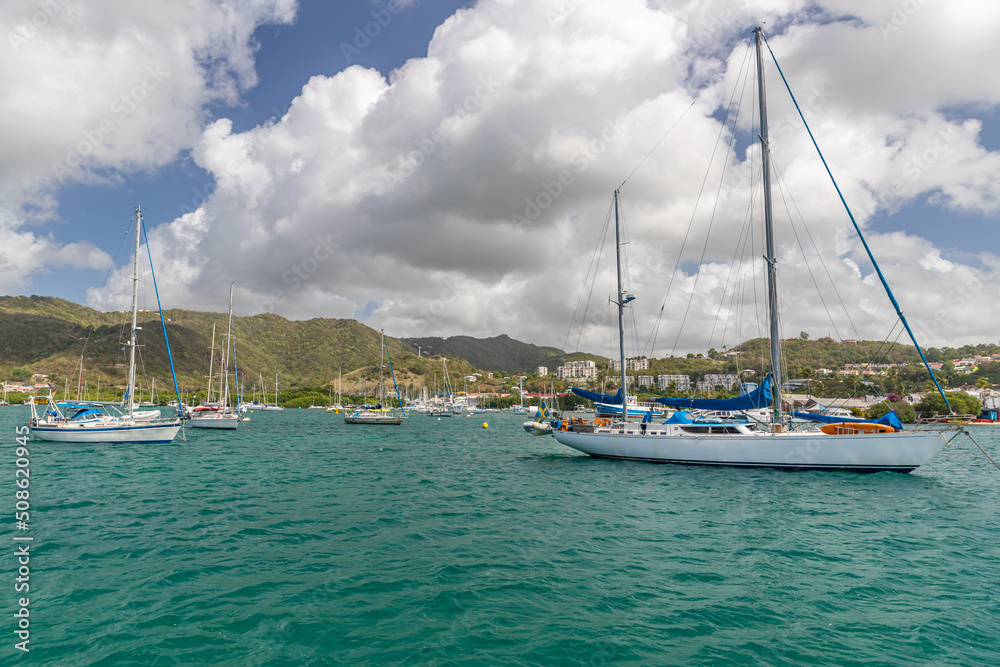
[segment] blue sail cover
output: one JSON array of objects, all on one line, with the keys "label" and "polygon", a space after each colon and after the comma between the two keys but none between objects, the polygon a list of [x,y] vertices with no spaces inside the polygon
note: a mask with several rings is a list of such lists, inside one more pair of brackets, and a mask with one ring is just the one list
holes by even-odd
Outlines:
[{"label": "blue sail cover", "polygon": [[665,397],[654,399],[658,403],[672,407],[724,411],[742,411],[770,407],[774,398],[771,389],[771,378],[770,373],[756,390],[750,393],[733,398],[725,399],[698,399]]},{"label": "blue sail cover", "polygon": [[610,395],[593,392],[575,387],[570,388],[573,393],[593,402],[617,405],[622,405],[624,398],[624,393],[620,388],[616,395]]},{"label": "blue sail cover", "polygon": [[903,425],[897,414],[892,410],[880,418],[873,420],[851,417],[843,417],[802,412],[793,412],[791,416],[810,421],[825,423],[872,423],[885,425],[891,427],[897,431],[903,430]]}]

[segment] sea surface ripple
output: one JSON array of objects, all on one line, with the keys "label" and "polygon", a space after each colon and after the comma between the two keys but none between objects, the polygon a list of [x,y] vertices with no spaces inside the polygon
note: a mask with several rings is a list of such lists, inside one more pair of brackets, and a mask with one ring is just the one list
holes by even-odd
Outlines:
[{"label": "sea surface ripple", "polygon": [[[342,416],[311,409],[254,414],[235,434],[193,430],[168,446],[31,444],[32,521],[31,652],[22,663],[53,665],[865,665],[1000,665],[1000,472],[963,436],[912,475],[801,472],[659,465],[590,459],[520,429],[521,416],[493,414],[438,419],[416,414],[398,427],[344,425]],[[4,663],[14,665],[14,594],[7,588]],[[0,408],[12,452],[15,426],[27,422],[26,408]],[[973,435],[999,461],[1000,428],[980,427]],[[8,509],[14,511],[13,458],[8,457]]]}]

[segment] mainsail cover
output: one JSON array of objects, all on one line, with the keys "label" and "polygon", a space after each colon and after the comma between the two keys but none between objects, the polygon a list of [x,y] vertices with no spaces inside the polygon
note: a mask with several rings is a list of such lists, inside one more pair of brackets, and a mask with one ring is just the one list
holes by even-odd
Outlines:
[{"label": "mainsail cover", "polygon": [[578,388],[573,386],[571,389],[573,393],[593,402],[606,404],[621,405],[624,399],[624,393],[620,388],[616,395],[609,395]]},{"label": "mainsail cover", "polygon": [[676,408],[684,408],[725,411],[743,411],[769,407],[772,403],[773,397],[771,387],[771,375],[769,374],[760,385],[753,392],[729,399],[698,399],[665,397],[654,399],[657,403]]},{"label": "mainsail cover", "polygon": [[800,412],[793,412],[791,416],[810,421],[825,423],[872,423],[886,425],[891,427],[897,431],[903,430],[903,425],[897,414],[892,410],[880,418],[872,420],[862,418],[846,417]]}]

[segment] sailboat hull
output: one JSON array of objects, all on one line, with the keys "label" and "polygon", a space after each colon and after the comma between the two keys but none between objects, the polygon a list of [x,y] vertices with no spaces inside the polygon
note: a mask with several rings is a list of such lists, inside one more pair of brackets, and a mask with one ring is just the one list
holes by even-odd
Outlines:
[{"label": "sailboat hull", "polygon": [[402,422],[402,416],[394,415],[363,414],[354,414],[345,416],[344,423],[351,424],[388,425],[400,425]]},{"label": "sailboat hull", "polygon": [[237,415],[227,415],[225,416],[196,416],[191,418],[188,423],[193,428],[236,430],[240,420]]},{"label": "sailboat hull", "polygon": [[666,463],[774,468],[792,470],[839,470],[869,473],[888,471],[907,473],[925,463],[947,443],[940,431],[906,431],[894,433],[849,435],[828,435],[814,432],[760,433],[741,435],[709,435],[701,436],[645,434],[635,433],[554,431],[555,439],[562,444],[594,457]]},{"label": "sailboat hull", "polygon": [[181,427],[179,422],[167,424],[151,424],[138,422],[134,424],[103,426],[98,423],[74,425],[30,425],[31,433],[34,439],[52,442],[75,443],[111,443],[134,444],[166,444],[172,441]]}]

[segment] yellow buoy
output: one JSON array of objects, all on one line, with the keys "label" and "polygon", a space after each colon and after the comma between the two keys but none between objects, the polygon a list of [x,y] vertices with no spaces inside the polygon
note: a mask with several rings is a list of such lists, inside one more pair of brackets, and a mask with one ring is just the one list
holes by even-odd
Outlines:
[{"label": "yellow buoy", "polygon": [[488,428],[488,423],[484,422],[481,427],[485,429]]}]

